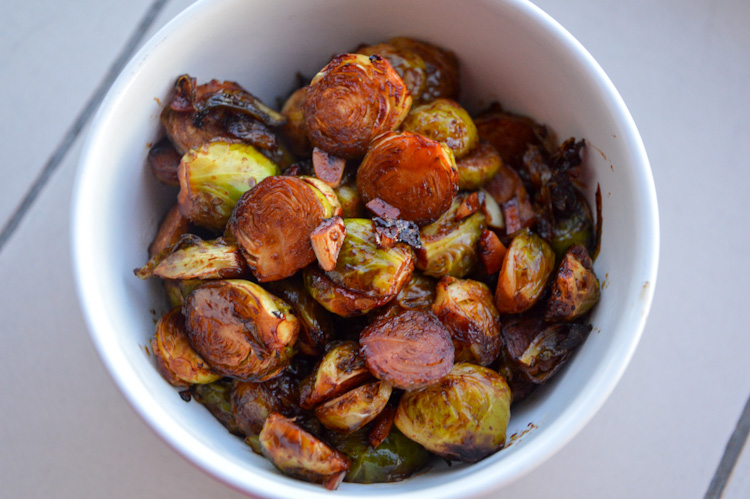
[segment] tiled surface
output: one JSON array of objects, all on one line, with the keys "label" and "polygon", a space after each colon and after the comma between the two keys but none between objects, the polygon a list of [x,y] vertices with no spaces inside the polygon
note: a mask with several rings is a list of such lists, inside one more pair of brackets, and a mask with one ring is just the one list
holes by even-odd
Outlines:
[{"label": "tiled surface", "polygon": [[[749,4],[743,0],[664,0],[659,2],[603,0],[536,1],[578,38],[602,65],[624,97],[640,129],[651,160],[660,204],[662,239],[660,270],[652,312],[642,341],[620,385],[587,427],[556,455],[531,473],[490,497],[700,497],[706,491],[750,393],[750,337],[743,311],[750,268],[745,259],[750,245],[745,214],[746,187],[750,182],[745,152],[750,133],[750,58]],[[70,263],[68,215],[73,178],[82,140],[78,138],[0,253],[0,298],[2,304],[0,363],[0,480],[3,497],[242,497],[191,466],[158,439],[127,405],[96,356],[78,309]],[[0,226],[13,212],[151,5],[143,0],[132,2],[54,2],[35,0],[7,8],[0,30],[1,90],[6,102],[2,139],[6,154],[0,191]],[[750,451],[747,444],[724,492],[727,498],[750,497]],[[184,0],[167,0],[150,33],[191,2]]]}]

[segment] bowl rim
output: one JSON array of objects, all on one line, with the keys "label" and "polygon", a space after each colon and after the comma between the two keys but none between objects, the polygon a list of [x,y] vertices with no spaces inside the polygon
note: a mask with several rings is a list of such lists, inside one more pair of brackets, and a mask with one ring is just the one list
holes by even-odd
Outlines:
[{"label": "bowl rim", "polygon": [[[93,119],[82,150],[76,175],[71,208],[71,251],[80,307],[91,338],[102,362],[121,392],[148,427],[189,462],[238,491],[269,497],[290,497],[303,491],[310,497],[331,498],[330,492],[317,485],[254,473],[251,481],[238,478],[246,475],[247,469],[194,441],[190,433],[172,422],[171,415],[158,404],[153,404],[144,386],[132,383],[138,376],[119,350],[117,341],[101,327],[108,322],[106,308],[89,284],[98,278],[86,264],[92,256],[90,249],[89,213],[95,205],[85,173],[96,166],[89,158],[95,155],[102,132],[101,124],[106,121],[120,95],[126,91],[130,77],[158,46],[159,42],[187,18],[200,15],[206,9],[213,9],[224,2],[212,0],[199,0],[180,13],[154,34],[130,60],[110,88]],[[626,349],[608,369],[610,375],[599,380],[596,389],[577,394],[572,404],[546,429],[547,439],[529,441],[499,473],[491,467],[482,468],[458,478],[448,486],[439,483],[419,490],[435,498],[454,497],[457,493],[464,497],[499,489],[531,471],[566,445],[595,415],[610,395],[621,378],[634,353],[642,335],[651,305],[656,283],[659,254],[659,220],[655,187],[646,151],[634,121],[624,102],[607,75],[586,49],[559,23],[529,0],[481,0],[491,4],[506,4],[532,19],[570,52],[576,63],[591,74],[595,89],[606,96],[625,132],[626,147],[633,155],[633,164],[642,169],[637,176],[639,192],[644,195],[642,208],[647,216],[641,229],[645,239],[650,242],[642,264],[643,273],[650,285],[644,289],[637,303],[639,308],[634,330]],[[384,491],[392,498],[405,498],[414,494],[414,490],[400,492],[384,487],[369,486],[370,492],[355,490],[350,494],[340,489],[335,496],[341,498],[368,495],[372,492]]]}]

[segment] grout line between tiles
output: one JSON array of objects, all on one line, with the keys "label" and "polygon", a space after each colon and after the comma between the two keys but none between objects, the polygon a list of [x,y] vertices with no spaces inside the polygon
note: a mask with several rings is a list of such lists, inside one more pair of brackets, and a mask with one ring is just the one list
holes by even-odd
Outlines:
[{"label": "grout line between tiles", "polygon": [[108,70],[103,80],[96,89],[47,161],[20,203],[13,212],[0,233],[0,252],[13,235],[27,213],[52,175],[62,162],[85,126],[91,118],[111,86],[128,61],[130,59],[168,0],[155,0],[151,5],[122,50]]},{"label": "grout line between tiles", "polygon": [[727,444],[724,453],[711,482],[705,495],[705,499],[717,499],[722,497],[725,488],[729,480],[750,433],[750,398],[748,398],[744,407],[743,411]]}]

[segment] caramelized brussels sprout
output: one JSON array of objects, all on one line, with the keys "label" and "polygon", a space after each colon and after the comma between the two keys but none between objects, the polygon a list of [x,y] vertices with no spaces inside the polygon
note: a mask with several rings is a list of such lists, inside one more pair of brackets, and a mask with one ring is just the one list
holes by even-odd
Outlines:
[{"label": "caramelized brussels sprout", "polygon": [[478,136],[476,127],[469,114],[459,103],[450,99],[440,98],[428,103],[412,108],[401,125],[400,129],[420,134],[436,141],[446,144],[451,149],[457,161],[467,155],[478,144]]},{"label": "caramelized brussels sprout", "polygon": [[207,279],[238,278],[248,275],[248,269],[237,245],[229,242],[222,238],[209,241],[204,241],[197,236],[190,234],[184,234],[168,252],[162,252],[150,260],[143,268],[136,270],[136,276],[143,278],[154,276],[172,280],[179,279]]},{"label": "caramelized brussels sprout", "polygon": [[190,225],[188,219],[180,212],[178,204],[174,204],[170,209],[160,224],[157,233],[149,247],[149,256],[154,257],[166,250],[168,250],[176,244],[182,236],[188,232]]},{"label": "caramelized brussels sprout", "polygon": [[492,145],[485,141],[479,141],[475,148],[456,161],[459,178],[459,188],[462,190],[475,190],[480,188],[496,175],[502,165],[502,161],[499,154]]},{"label": "caramelized brussels sprout", "polygon": [[150,167],[156,178],[162,183],[173,186],[178,187],[179,183],[177,172],[182,156],[174,147],[168,139],[164,138],[152,146],[149,150],[147,160]]},{"label": "caramelized brussels sprout", "polygon": [[308,87],[303,107],[308,135],[312,144],[336,156],[349,159],[363,156],[370,142],[381,133],[396,129],[400,125],[410,108],[412,99],[403,81],[384,58],[374,55],[369,57],[359,54],[343,54],[337,56],[315,76]]},{"label": "caramelized brussels sprout", "polygon": [[332,446],[349,457],[351,465],[343,481],[357,483],[380,483],[400,481],[427,467],[432,455],[423,447],[417,443],[405,437],[397,428],[393,428],[385,439],[376,447],[371,446],[368,440],[367,427],[348,434],[334,432],[329,436]]},{"label": "caramelized brussels sprout", "polygon": [[574,209],[555,217],[555,221],[549,241],[556,254],[561,256],[565,253],[567,249],[576,244],[583,245],[588,251],[593,251],[594,243],[594,225],[591,210],[587,202],[581,193],[578,191]]},{"label": "caramelized brussels sprout", "polygon": [[307,133],[304,114],[304,105],[307,89],[306,85],[294,91],[284,104],[281,110],[281,114],[287,118],[287,122],[280,128],[280,132],[285,144],[289,147],[290,151],[294,154],[301,157],[308,156],[312,150]]},{"label": "caramelized brussels sprout", "polygon": [[379,137],[370,147],[358,170],[357,177],[357,188],[365,204],[378,198],[399,210],[402,219],[425,225],[435,220],[449,208],[458,190],[458,175],[453,154],[447,146],[420,135],[409,132],[389,132]]},{"label": "caramelized brussels sprout", "polygon": [[394,316],[406,310],[413,309],[417,309],[430,310],[435,299],[437,281],[433,278],[424,275],[420,272],[415,271],[409,280],[394,299],[384,306],[378,309],[372,311],[371,322],[380,318]]},{"label": "caramelized brussels sprout", "polygon": [[449,275],[455,277],[464,277],[473,269],[477,262],[477,245],[481,234],[485,227],[485,216],[480,211],[457,222],[456,215],[467,194],[463,193],[457,196],[448,210],[435,222],[422,228],[420,232],[420,238],[422,242],[422,248],[416,251],[417,259],[416,267],[428,276],[439,277]]},{"label": "caramelized brussels sprout", "polygon": [[191,392],[197,402],[203,405],[230,433],[240,436],[244,435],[236,423],[232,413],[231,398],[232,380],[225,378],[212,383],[206,384],[196,384],[191,387]]},{"label": "caramelized brussels sprout", "polygon": [[438,283],[435,302],[432,307],[432,311],[450,332],[454,343],[456,361],[465,361],[484,366],[490,365],[497,357],[501,349],[500,316],[493,302],[492,291],[483,283],[468,279],[458,279],[447,276]]},{"label": "caramelized brussels sprout", "polygon": [[528,229],[524,229],[516,234],[508,248],[498,278],[497,288],[495,294],[495,303],[500,313],[519,313],[529,309],[538,301],[554,268],[555,262],[555,255],[548,243]]},{"label": "caramelized brussels sprout", "polygon": [[300,383],[300,407],[310,409],[323,402],[337,397],[349,390],[356,387],[369,380],[372,376],[359,352],[359,344],[354,341],[344,341],[331,344],[330,348],[317,365],[312,373]]},{"label": "caramelized brussels sprout", "polygon": [[242,195],[266,177],[279,174],[279,168],[249,144],[231,144],[224,142],[213,142],[191,150],[183,157],[178,170],[180,189],[178,198],[181,212],[195,224],[218,232],[224,229],[235,205]]},{"label": "caramelized brussels sprout", "polygon": [[238,427],[246,436],[257,435],[261,432],[266,418],[273,412],[282,412],[282,405],[272,392],[264,383],[248,382],[234,380],[230,394],[231,407],[232,415]]},{"label": "caramelized brussels sprout", "polygon": [[357,50],[357,53],[367,56],[377,55],[388,61],[391,66],[402,79],[410,93],[415,104],[418,102],[427,87],[427,69],[424,61],[414,50],[400,49],[387,43],[380,43],[375,45],[362,47]]},{"label": "caramelized brussels sprout", "polygon": [[315,415],[322,424],[326,427],[340,432],[347,433],[354,431],[364,426],[375,418],[384,408],[388,402],[392,391],[392,385],[382,381],[377,381],[359,386],[319,405],[315,409]]},{"label": "caramelized brussels sprout", "polygon": [[420,57],[425,62],[425,71],[427,75],[425,89],[421,96],[414,97],[421,102],[428,102],[441,97],[456,99],[459,93],[459,67],[457,58],[452,52],[425,42],[406,37],[396,37],[389,40],[389,44],[399,50],[412,52]]},{"label": "caramelized brussels sprout", "polygon": [[572,245],[565,253],[557,271],[555,279],[552,285],[551,295],[547,303],[545,318],[549,321],[571,321],[588,312],[598,301],[600,294],[599,282],[593,270],[593,263],[585,247],[578,245]]},{"label": "caramelized brussels sprout", "polygon": [[316,356],[322,354],[326,345],[333,339],[334,327],[331,314],[309,295],[305,289],[301,278],[295,276],[291,278],[273,282],[267,285],[268,290],[282,299],[291,306],[294,314],[300,322],[301,328],[297,343],[297,347],[301,353]]},{"label": "caramelized brussels sprout", "polygon": [[340,209],[335,193],[323,183],[313,184],[300,177],[279,176],[267,178],[240,198],[228,224],[228,229],[237,241],[250,268],[260,283],[286,278],[316,260],[310,240],[310,234],[323,220],[338,214]]},{"label": "caramelized brussels sprout", "polygon": [[395,316],[381,318],[363,330],[360,336],[361,353],[369,370],[380,380],[386,381],[395,387],[406,390],[415,390],[426,386],[437,381],[449,372],[454,360],[454,348],[450,333],[431,312],[419,310],[408,310]]},{"label": "caramelized brussels sprout", "polygon": [[161,375],[173,386],[188,386],[192,384],[200,384],[211,383],[221,378],[193,348],[189,343],[185,327],[185,319],[179,308],[172,308],[157,322],[155,334],[151,342],[151,349],[156,361],[157,368]]},{"label": "caramelized brussels sprout", "polygon": [[332,490],[336,489],[345,476],[350,464],[346,456],[333,449],[289,419],[277,413],[271,413],[266,419],[260,435],[261,452],[284,474],[311,482],[323,484],[327,489]]},{"label": "caramelized brussels sprout", "polygon": [[414,267],[414,257],[410,248],[400,242],[389,249],[378,248],[374,223],[366,219],[345,219],[346,237],[338,257],[336,266],[332,271],[324,272],[315,266],[310,266],[304,269],[303,274],[306,288],[312,297],[330,311],[344,317],[364,314],[394,298],[410,277]]},{"label": "caramelized brussels sprout", "polygon": [[528,381],[537,384],[545,383],[560,368],[569,357],[574,349],[582,343],[591,330],[593,326],[575,323],[561,323],[549,324],[538,318],[522,318],[512,319],[504,323],[502,327],[502,333],[506,359],[511,363],[515,369],[523,374]]},{"label": "caramelized brussels sprout", "polygon": [[548,134],[546,127],[538,124],[531,118],[503,111],[499,105],[495,104],[474,119],[480,139],[486,140],[497,150],[505,164],[520,170],[523,166],[523,156],[529,145],[544,146],[547,140]]},{"label": "caramelized brussels sprout", "polygon": [[448,374],[436,383],[419,390],[405,393],[400,400],[394,424],[404,435],[420,444],[430,451],[447,459],[469,462],[476,462],[500,449],[505,445],[507,424],[510,417],[511,392],[504,378],[491,369],[466,363],[456,363]]},{"label": "caramelized brussels sprout", "polygon": [[196,288],[187,299],[183,308],[190,342],[215,370],[224,375],[247,381],[264,381],[280,373],[290,362],[300,327],[298,319],[292,314],[289,305],[252,282],[233,279],[227,280],[209,281]]}]

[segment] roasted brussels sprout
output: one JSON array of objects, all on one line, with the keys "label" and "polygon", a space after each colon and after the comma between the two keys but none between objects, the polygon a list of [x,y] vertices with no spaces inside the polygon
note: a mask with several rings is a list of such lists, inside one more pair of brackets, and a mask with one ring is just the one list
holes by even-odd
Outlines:
[{"label": "roasted brussels sprout", "polygon": [[180,279],[178,280],[163,280],[162,283],[166,293],[168,302],[171,307],[182,307],[187,297],[195,288],[205,281],[198,279]]},{"label": "roasted brussels sprout", "polygon": [[582,245],[591,253],[594,248],[594,225],[591,210],[583,195],[579,192],[577,195],[577,201],[574,208],[566,213],[557,215],[554,224],[549,242],[556,254],[560,256],[564,254],[568,248],[576,244]]},{"label": "roasted brussels sprout", "polygon": [[215,279],[244,277],[249,274],[245,261],[236,244],[228,242],[223,238],[208,241],[204,241],[197,236],[185,233],[169,251],[159,253],[154,257],[142,268],[136,270],[136,275],[142,278],[155,276],[171,280]]},{"label": "roasted brussels sprout", "polygon": [[408,310],[392,317],[382,317],[362,331],[360,337],[361,353],[369,370],[380,380],[386,381],[395,387],[406,390],[415,390],[426,386],[437,381],[449,372],[454,360],[454,348],[450,333],[431,312],[420,310]]},{"label": "roasted brussels sprout", "polygon": [[330,188],[321,182],[316,183],[301,177],[278,176],[267,178],[240,198],[228,224],[228,229],[237,241],[250,268],[259,282],[279,280],[290,276],[300,269],[315,261],[315,255],[310,240],[310,233],[325,219],[340,214],[340,209],[336,195]]},{"label": "roasted brussels sprout", "polygon": [[554,268],[555,262],[555,255],[548,243],[528,229],[524,229],[516,234],[508,248],[498,278],[497,288],[495,294],[495,303],[500,313],[519,313],[529,309],[538,301]]},{"label": "roasted brussels sprout", "polygon": [[377,55],[388,61],[391,66],[402,79],[410,93],[415,104],[418,102],[427,87],[427,72],[425,62],[415,51],[406,49],[400,49],[387,43],[378,43],[380,44],[362,47],[357,50],[357,53],[367,56]]},{"label": "roasted brussels sprout", "polygon": [[360,54],[343,54],[337,56],[313,78],[307,90],[303,107],[308,135],[312,144],[336,156],[349,159],[362,156],[373,139],[381,133],[396,129],[400,125],[410,108],[412,99],[403,81],[386,60],[376,55],[368,57]]},{"label": "roasted brussels sprout", "polygon": [[572,323],[557,323],[553,324],[545,323],[541,318],[531,317],[522,317],[515,319],[510,319],[502,324],[502,333],[506,360],[511,363],[515,369],[523,374],[528,381],[537,384],[545,383],[564,363],[569,357],[574,349],[580,345],[592,329],[591,325]]},{"label": "roasted brussels sprout", "polygon": [[399,209],[402,219],[425,225],[435,220],[449,208],[458,190],[458,175],[453,154],[447,146],[417,134],[409,132],[389,132],[379,137],[370,147],[358,170],[357,177],[357,188],[365,204],[377,198]]},{"label": "roasted brussels sprout", "polygon": [[279,168],[249,144],[231,144],[224,142],[213,142],[191,150],[183,157],[178,170],[180,189],[178,198],[181,212],[195,224],[217,232],[223,230],[237,202],[245,192],[267,177],[279,174]]},{"label": "roasted brussels sprout", "polygon": [[545,318],[549,321],[571,321],[588,312],[598,301],[600,294],[599,282],[593,270],[593,263],[585,247],[576,244],[570,247],[565,253],[557,271],[555,279],[552,285],[551,295],[547,303]]},{"label": "roasted brussels sprout", "polygon": [[273,393],[264,383],[248,382],[234,380],[230,393],[231,409],[233,417],[238,428],[247,436],[258,435],[261,431],[266,418],[273,412],[281,413],[283,408],[280,402]]},{"label": "roasted brussels sprout", "polygon": [[157,368],[161,375],[171,384],[175,386],[188,386],[192,384],[200,384],[211,383],[221,378],[193,348],[189,343],[185,327],[185,319],[179,308],[172,308],[157,322],[155,334],[151,342],[151,349],[156,361]]},{"label": "roasted brussels sprout", "polygon": [[332,490],[336,489],[343,479],[349,467],[349,460],[341,453],[333,449],[289,419],[277,413],[271,413],[266,419],[260,435],[260,441],[262,452],[280,471],[290,476],[316,483],[322,483],[327,489]]},{"label": "roasted brussels sprout", "polygon": [[399,50],[412,52],[417,55],[424,61],[427,78],[424,92],[419,96],[415,95],[415,99],[421,102],[428,102],[441,97],[454,99],[458,97],[459,91],[459,67],[457,58],[452,52],[425,42],[406,37],[396,37],[389,40],[389,44]]},{"label": "roasted brussels sprout", "polygon": [[167,138],[163,138],[149,149],[147,159],[152,171],[157,179],[165,184],[178,187],[179,183],[177,172],[182,156]]},{"label": "roasted brussels sprout", "polygon": [[479,141],[477,145],[465,155],[456,161],[456,165],[459,177],[459,188],[462,190],[475,190],[480,188],[486,184],[499,170],[502,164],[499,154],[492,145],[485,141]]},{"label": "roasted brussels sprout", "polygon": [[310,375],[305,378],[300,384],[300,407],[310,409],[323,402],[339,396],[349,390],[358,386],[372,378],[372,376],[359,352],[359,344],[353,340],[331,343],[329,349]]},{"label": "roasted brussels sprout", "polygon": [[480,139],[486,140],[498,151],[504,163],[519,170],[523,167],[523,156],[529,145],[544,146],[548,140],[548,130],[528,117],[506,112],[497,104],[495,104],[474,119]]},{"label": "roasted brussels sprout", "polygon": [[190,342],[215,370],[224,375],[247,381],[264,381],[278,374],[288,366],[293,354],[293,348],[298,336],[300,324],[286,303],[252,282],[234,279],[226,280],[208,281],[195,289],[187,299],[183,308]]},{"label": "roasted brussels sprout", "polygon": [[314,411],[317,418],[325,427],[344,433],[352,432],[364,426],[375,418],[384,408],[388,402],[392,391],[392,385],[382,381],[377,381],[356,387],[333,399],[327,401],[317,406]]},{"label": "roasted brussels sprout", "polygon": [[330,311],[344,317],[364,314],[394,298],[410,277],[414,267],[414,257],[410,248],[400,243],[388,249],[380,248],[377,244],[374,223],[366,219],[345,219],[346,237],[338,256],[336,266],[332,271],[324,272],[315,266],[308,266],[303,272],[306,288],[312,297]]},{"label": "roasted brussels sprout", "polygon": [[497,357],[502,345],[500,330],[500,316],[493,302],[492,291],[483,283],[468,279],[458,279],[447,276],[438,283],[435,302],[432,307],[432,311],[450,332],[454,344],[456,361],[465,361],[488,367]]},{"label": "roasted brussels sprout", "polygon": [[535,214],[528,193],[517,172],[504,163],[502,163],[495,176],[484,186],[484,190],[496,201],[501,208],[506,233],[510,236],[522,228],[527,228],[532,226],[535,220]]},{"label": "roasted brussels sprout", "polygon": [[203,405],[230,433],[240,436],[244,435],[236,423],[232,411],[231,399],[232,381],[226,377],[215,382],[207,384],[196,384],[191,387],[191,392],[197,402]]},{"label": "roasted brussels sprout", "polygon": [[441,98],[422,105],[413,107],[401,125],[401,129],[417,133],[439,142],[446,144],[451,150],[457,160],[467,155],[478,144],[478,137],[477,130],[468,112],[459,104],[455,100]]},{"label": "roasted brussels sprout", "polygon": [[393,428],[388,435],[377,447],[373,447],[368,441],[367,427],[348,434],[332,433],[329,437],[331,444],[349,458],[351,465],[343,481],[357,483],[381,483],[399,481],[405,479],[428,466],[432,455],[423,447],[417,443],[405,437],[397,428]]},{"label": "roasted brussels sprout", "polygon": [[447,459],[469,462],[476,462],[500,449],[505,445],[507,425],[510,417],[511,392],[504,378],[491,369],[466,363],[456,363],[448,374],[437,382],[420,390],[405,392],[399,403],[394,424],[404,435],[420,444],[430,451]]},{"label": "roasted brussels sprout", "polygon": [[355,183],[351,182],[352,183],[343,183],[336,187],[334,189],[342,209],[342,218],[363,218],[366,214],[365,206],[361,199]]},{"label": "roasted brussels sprout", "polygon": [[281,110],[281,114],[287,118],[287,121],[279,130],[282,137],[292,153],[298,156],[309,156],[312,150],[307,133],[304,114],[304,103],[307,90],[306,86],[298,89],[291,94],[284,104]]},{"label": "roasted brussels sprout", "polygon": [[477,245],[481,234],[485,227],[485,217],[483,213],[479,212],[461,220],[456,220],[458,211],[467,195],[464,193],[457,196],[447,211],[441,215],[439,219],[432,224],[422,227],[420,234],[422,248],[416,251],[417,259],[416,267],[428,276],[439,277],[449,275],[455,277],[464,277],[473,269],[477,262]]},{"label": "roasted brussels sprout", "polygon": [[290,305],[301,326],[297,346],[298,350],[305,355],[318,355],[322,354],[326,345],[333,339],[334,327],[331,314],[308,294],[299,275],[294,277],[269,283],[267,289]]}]

